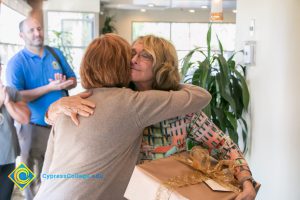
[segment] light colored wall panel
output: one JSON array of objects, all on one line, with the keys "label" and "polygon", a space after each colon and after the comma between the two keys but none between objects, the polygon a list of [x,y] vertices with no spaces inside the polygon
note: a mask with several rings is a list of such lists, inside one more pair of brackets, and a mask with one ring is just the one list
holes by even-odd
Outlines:
[{"label": "light colored wall panel", "polygon": [[99,13],[100,11],[100,0],[88,0],[84,1],[80,0],[51,0],[44,2],[45,9],[49,10],[64,11],[70,11],[89,12],[95,12]]},{"label": "light colored wall panel", "polygon": [[[265,199],[280,200],[284,199],[295,200],[300,199],[300,192],[298,188],[300,184],[300,162],[299,158],[300,148],[300,126],[298,114],[300,111],[300,93],[298,88],[300,84],[300,80],[298,77],[300,73],[300,68],[298,59],[300,50],[300,28],[299,24],[300,20],[300,13],[296,11],[300,6],[300,2],[293,0],[287,0],[283,2],[279,0],[267,0],[263,1],[257,0],[245,1],[239,0],[237,4],[237,49],[241,49],[246,41],[251,40],[256,41],[256,64],[248,68],[248,78],[250,86],[251,97],[252,139],[250,155],[248,155],[251,168],[256,179],[262,183],[262,186],[257,199]],[[251,37],[249,34],[250,19],[255,19],[255,35]]]}]

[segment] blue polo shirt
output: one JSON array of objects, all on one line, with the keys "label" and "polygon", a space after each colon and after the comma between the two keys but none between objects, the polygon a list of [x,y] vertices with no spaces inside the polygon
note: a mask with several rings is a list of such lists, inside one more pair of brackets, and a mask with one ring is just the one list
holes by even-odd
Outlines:
[{"label": "blue polo shirt", "polygon": [[[54,73],[62,73],[64,72],[67,78],[75,77],[75,74],[67,62],[61,51],[56,48],[53,48],[60,59],[62,66],[60,66],[57,61],[49,51],[45,47],[42,57],[31,52],[25,48],[17,53],[8,63],[6,72],[6,76],[7,84],[12,87],[16,88],[18,90],[28,90],[32,89],[49,84],[49,79],[54,79]],[[42,125],[46,125],[44,120],[44,116],[50,104],[64,96],[65,96],[65,92],[62,90],[50,92],[42,96],[35,100],[28,103],[31,113],[31,122]],[[63,67],[64,70],[62,71],[61,67]]]}]

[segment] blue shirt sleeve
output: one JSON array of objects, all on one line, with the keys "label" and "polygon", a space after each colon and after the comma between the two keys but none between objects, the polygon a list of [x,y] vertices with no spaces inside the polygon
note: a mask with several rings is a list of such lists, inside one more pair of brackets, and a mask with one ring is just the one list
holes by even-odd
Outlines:
[{"label": "blue shirt sleeve", "polygon": [[65,74],[67,79],[72,77],[76,78],[76,76],[74,72],[68,63],[65,57],[61,51],[59,49],[55,48],[54,49],[60,60],[62,65],[61,67],[63,68],[64,76]]},{"label": "blue shirt sleeve", "polygon": [[18,90],[24,90],[25,88],[25,83],[23,69],[22,65],[20,61],[21,58],[17,55],[15,56],[8,62],[6,72],[6,77],[7,85],[11,87],[15,88]]}]

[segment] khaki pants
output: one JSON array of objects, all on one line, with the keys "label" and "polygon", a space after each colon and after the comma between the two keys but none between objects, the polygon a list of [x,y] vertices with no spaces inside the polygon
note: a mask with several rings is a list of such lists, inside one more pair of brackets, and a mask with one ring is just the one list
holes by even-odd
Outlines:
[{"label": "khaki pants", "polygon": [[41,183],[40,178],[40,174],[42,171],[43,164],[48,140],[51,129],[50,128],[42,127],[30,124],[26,125],[22,125],[20,131],[18,135],[19,137],[19,141],[21,149],[21,162],[24,162],[27,166],[36,176],[36,178],[24,189],[25,195],[26,200],[32,200],[37,192]]}]

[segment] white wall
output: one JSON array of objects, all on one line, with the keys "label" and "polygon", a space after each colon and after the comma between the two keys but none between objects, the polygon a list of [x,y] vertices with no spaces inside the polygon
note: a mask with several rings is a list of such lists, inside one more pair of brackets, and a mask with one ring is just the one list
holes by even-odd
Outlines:
[{"label": "white wall", "polygon": [[[300,28],[299,24],[300,20],[300,14],[297,9],[300,7],[300,1],[294,0],[267,0],[263,1],[259,0],[238,0],[237,5],[237,49],[241,49],[245,41],[250,40],[256,41],[256,65],[248,68],[248,76],[250,87],[251,98],[252,138],[251,151],[249,157],[249,162],[255,178],[263,184],[257,198],[257,199],[268,200],[280,200],[285,199],[292,200],[296,200],[300,199],[300,191],[298,188],[300,184],[300,161],[299,157],[300,149],[300,123],[298,115],[300,111],[300,93],[298,88],[300,84],[300,68],[298,59],[300,50]],[[250,19],[255,19],[255,35],[251,37],[248,30],[249,29]]]},{"label": "white wall", "polygon": [[[100,0],[89,0],[85,1],[79,0],[50,0],[48,1],[44,1],[43,3],[43,7],[44,11],[50,10],[52,11],[56,11],[75,12],[82,12],[95,13],[95,26],[94,35],[97,36],[99,35],[99,22],[100,4]],[[52,19],[47,19],[45,18],[46,21]],[[46,17],[46,14],[44,14],[44,17]]]},{"label": "white wall", "polygon": [[78,0],[51,0],[47,1],[44,1],[44,8],[48,10],[65,11],[70,11],[89,12],[94,12],[99,13],[100,11],[100,0],[84,0],[86,1]]},{"label": "white wall", "polygon": [[12,8],[25,16],[27,16],[31,10],[31,7],[24,1],[20,1],[4,0],[0,0],[0,2],[4,3],[5,4],[9,7]]},{"label": "white wall", "polygon": [[[205,10],[200,12],[196,10],[196,13],[190,13],[186,11],[177,10],[169,11],[152,11],[142,12],[138,11],[114,10],[110,10],[108,13],[109,16],[115,16],[115,26],[119,34],[131,43],[131,23],[134,21],[142,21],[153,22],[151,21],[158,22],[158,21],[165,22],[209,22],[209,11]],[[235,22],[235,14],[230,11],[224,11],[224,22]]]}]

